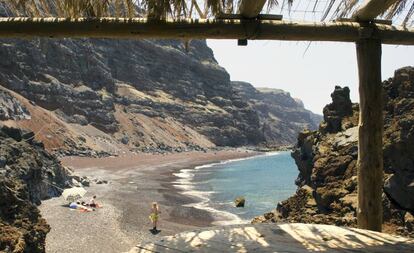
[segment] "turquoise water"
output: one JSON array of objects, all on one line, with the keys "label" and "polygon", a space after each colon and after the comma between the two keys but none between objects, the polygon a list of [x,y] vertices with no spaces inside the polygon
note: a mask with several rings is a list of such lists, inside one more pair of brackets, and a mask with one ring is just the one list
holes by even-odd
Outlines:
[{"label": "turquoise water", "polygon": [[[192,206],[214,212],[223,220],[230,219],[242,221],[249,221],[254,217],[269,211],[275,208],[278,202],[284,200],[293,195],[296,189],[294,182],[298,174],[298,170],[289,152],[279,152],[242,160],[230,161],[216,164],[200,166],[192,170],[182,170],[177,176],[181,179],[177,180],[178,186],[185,190],[185,193],[199,198],[200,202],[194,203]],[[238,196],[244,196],[246,199],[246,204],[244,208],[238,208],[234,207],[234,199]]]}]

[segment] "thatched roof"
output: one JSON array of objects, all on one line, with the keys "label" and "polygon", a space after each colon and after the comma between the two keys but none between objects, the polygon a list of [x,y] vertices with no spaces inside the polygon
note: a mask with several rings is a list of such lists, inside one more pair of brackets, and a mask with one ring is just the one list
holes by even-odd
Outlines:
[{"label": "thatched roof", "polygon": [[[207,0],[203,1],[199,0],[0,0],[0,13],[6,16],[51,17],[146,17],[154,19],[160,19],[173,18],[177,19],[187,17],[200,18],[213,17],[221,13],[237,13],[240,0]],[[267,6],[263,10],[271,13],[284,14],[284,20],[305,21],[316,21],[333,20],[352,17],[356,9],[365,2],[362,0],[267,0]],[[386,19],[392,19],[393,23],[397,25],[410,26],[413,24],[414,0],[398,0],[387,9],[379,18]]]}]

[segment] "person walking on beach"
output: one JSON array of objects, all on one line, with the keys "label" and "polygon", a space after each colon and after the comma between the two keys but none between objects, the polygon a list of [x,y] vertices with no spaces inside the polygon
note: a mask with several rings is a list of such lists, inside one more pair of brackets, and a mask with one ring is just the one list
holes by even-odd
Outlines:
[{"label": "person walking on beach", "polygon": [[159,214],[162,213],[159,211],[159,207],[157,203],[158,202],[153,202],[151,206],[151,213],[149,217],[153,225],[152,233],[153,231],[154,233],[158,232],[157,227],[157,223],[159,218]]}]

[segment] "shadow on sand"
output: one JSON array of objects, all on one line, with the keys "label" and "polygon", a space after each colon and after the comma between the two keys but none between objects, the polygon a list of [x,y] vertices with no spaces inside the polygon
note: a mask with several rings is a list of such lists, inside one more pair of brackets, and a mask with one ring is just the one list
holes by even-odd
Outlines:
[{"label": "shadow on sand", "polygon": [[165,237],[157,241],[145,243],[136,246],[131,252],[242,252],[283,252],[296,253],[319,252],[349,252],[404,253],[414,253],[414,239],[405,238],[382,233],[351,228],[338,227],[329,225],[322,225],[294,223],[292,224],[274,224],[242,225],[219,227],[208,230],[198,230]]},{"label": "shadow on sand", "polygon": [[160,233],[162,231],[157,229],[156,230],[152,229],[149,229],[150,233],[154,235],[156,235]]}]

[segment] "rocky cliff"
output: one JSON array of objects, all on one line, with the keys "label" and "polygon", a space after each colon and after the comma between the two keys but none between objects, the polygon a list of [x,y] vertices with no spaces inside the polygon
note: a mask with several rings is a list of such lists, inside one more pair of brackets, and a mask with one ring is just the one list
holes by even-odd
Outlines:
[{"label": "rocky cliff", "polygon": [[297,137],[297,134],[304,129],[314,130],[318,128],[318,126],[322,119],[320,115],[315,114],[310,111],[305,109],[302,101],[298,99],[292,98],[288,92],[279,89],[261,88],[254,88],[251,84],[244,82],[231,82],[236,92],[257,112],[261,126],[260,130],[265,140],[266,145],[271,146],[289,145],[295,142]]},{"label": "rocky cliff", "polygon": [[[121,40],[66,39],[60,40],[37,39],[32,41],[22,40],[1,40],[0,48],[0,85],[20,95],[32,105],[48,110],[69,126],[62,127],[60,131],[44,130],[40,133],[47,148],[64,150],[79,149],[103,152],[119,151],[124,148],[142,151],[149,151],[157,149],[172,150],[198,149],[222,146],[256,145],[269,141],[278,144],[293,143],[292,138],[302,127],[314,125],[312,120],[287,93],[283,95],[261,96],[268,103],[275,103],[271,113],[257,111],[263,104],[256,97],[254,102],[239,92],[237,86],[233,86],[227,72],[217,63],[211,50],[204,41],[190,41],[188,52],[181,41]],[[76,128],[77,137],[72,135],[70,128]],[[63,134],[67,136],[64,140],[59,136]],[[281,135],[282,131],[287,132],[286,136]]]},{"label": "rocky cliff", "polygon": [[[0,128],[0,245],[0,252],[44,252],[46,235],[50,228],[41,216],[36,206],[44,199],[60,195],[60,190],[56,187],[63,188],[70,185],[70,178],[68,175],[67,170],[62,167],[56,158],[45,151],[42,144],[34,140],[34,132],[23,132],[18,129],[4,126]],[[22,114],[18,112],[17,115],[8,114],[10,116],[17,116]]]},{"label": "rocky cliff", "polygon": [[[299,134],[297,143],[292,153],[299,170],[299,175],[296,181],[298,188],[296,194],[290,198],[278,204],[277,209],[261,217],[257,217],[253,222],[275,222],[280,221],[321,223],[352,226],[356,225],[357,190],[356,163],[357,159],[358,121],[358,105],[350,102],[348,88],[336,87],[332,95],[332,103],[326,106],[324,110],[324,120],[318,131],[304,131]],[[394,77],[383,82],[385,104],[384,109],[384,134],[383,143],[385,180],[383,197],[384,217],[383,231],[401,234],[407,236],[414,236],[414,100],[414,68],[406,67],[395,71]]]}]

